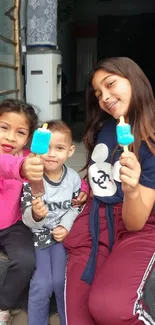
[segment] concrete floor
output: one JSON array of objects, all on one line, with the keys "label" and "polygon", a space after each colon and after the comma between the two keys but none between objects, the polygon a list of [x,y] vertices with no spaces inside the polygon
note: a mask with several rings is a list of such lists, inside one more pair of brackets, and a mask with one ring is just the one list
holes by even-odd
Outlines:
[{"label": "concrete floor", "polygon": [[[15,317],[14,317],[9,325],[27,325],[27,314],[25,312],[21,312]],[[60,322],[59,317],[56,313],[55,315],[52,315],[49,320],[49,325],[60,325]]]},{"label": "concrete floor", "polygon": [[[84,147],[82,143],[75,143],[76,147],[76,150],[74,154],[71,158],[69,158],[66,164],[67,165],[72,168],[79,172],[80,169],[84,166],[85,162],[85,151]],[[24,312],[20,312],[17,316],[13,318],[10,324],[11,325],[27,325],[27,314]],[[49,325],[60,325],[60,323],[59,318],[57,314],[53,315],[52,315],[49,320]],[[80,173],[81,178],[84,174],[84,172]]]}]

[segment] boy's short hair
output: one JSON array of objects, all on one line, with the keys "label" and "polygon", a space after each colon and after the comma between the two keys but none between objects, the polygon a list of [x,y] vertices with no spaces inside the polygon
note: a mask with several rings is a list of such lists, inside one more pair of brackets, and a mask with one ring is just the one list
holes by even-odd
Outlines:
[{"label": "boy's short hair", "polygon": [[64,134],[67,134],[69,139],[71,142],[72,144],[72,133],[71,129],[64,121],[60,120],[50,120],[45,122],[48,124],[48,128],[49,130],[55,132],[53,131],[57,131]]}]

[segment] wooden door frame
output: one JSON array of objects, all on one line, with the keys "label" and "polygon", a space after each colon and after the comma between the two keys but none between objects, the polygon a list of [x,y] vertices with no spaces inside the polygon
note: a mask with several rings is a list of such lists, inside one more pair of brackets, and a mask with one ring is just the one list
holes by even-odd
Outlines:
[{"label": "wooden door frame", "polygon": [[11,44],[14,46],[15,56],[15,65],[0,61],[0,68],[3,67],[1,68],[14,69],[12,70],[16,71],[16,85],[17,85],[16,89],[0,89],[0,96],[15,93],[18,99],[19,98],[20,100],[21,96],[21,72],[20,57],[20,53],[19,34],[19,16],[20,0],[14,0],[14,6],[10,8],[6,13],[5,11],[5,16],[6,16],[13,21],[14,25],[13,30],[14,28],[14,33],[13,39],[6,38],[5,35],[1,35],[0,33],[0,40],[6,43]]}]

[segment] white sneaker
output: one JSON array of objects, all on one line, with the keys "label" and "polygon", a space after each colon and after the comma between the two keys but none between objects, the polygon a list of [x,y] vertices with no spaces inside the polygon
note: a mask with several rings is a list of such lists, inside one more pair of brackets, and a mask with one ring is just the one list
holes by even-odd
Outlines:
[{"label": "white sneaker", "polygon": [[10,314],[8,310],[4,311],[0,310],[0,325],[7,325],[8,322],[10,317]]}]

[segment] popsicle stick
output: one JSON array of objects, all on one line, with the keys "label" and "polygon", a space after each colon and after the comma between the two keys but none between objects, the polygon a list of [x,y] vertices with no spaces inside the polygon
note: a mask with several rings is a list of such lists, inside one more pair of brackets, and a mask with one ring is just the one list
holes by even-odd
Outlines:
[{"label": "popsicle stick", "polygon": [[124,116],[120,116],[120,124],[124,124],[125,122]]},{"label": "popsicle stick", "polygon": [[123,148],[124,152],[128,152],[129,150],[128,151],[128,146],[126,145],[127,146],[123,146]]},{"label": "popsicle stick", "polygon": [[47,129],[48,128],[48,124],[46,123],[44,123],[42,127],[42,128]]}]

